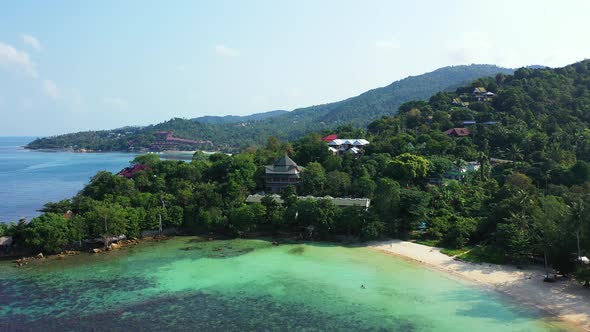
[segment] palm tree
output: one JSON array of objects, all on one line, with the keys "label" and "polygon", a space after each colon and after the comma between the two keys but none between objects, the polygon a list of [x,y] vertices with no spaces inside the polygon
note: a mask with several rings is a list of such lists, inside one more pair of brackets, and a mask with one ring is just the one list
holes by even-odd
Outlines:
[{"label": "palm tree", "polygon": [[506,148],[506,152],[509,159],[513,161],[518,161],[522,160],[523,156],[522,150],[518,144],[514,143],[513,142],[507,150]]},{"label": "palm tree", "polygon": [[585,219],[585,208],[584,204],[582,200],[578,200],[573,202],[569,205],[570,213],[570,221],[575,230],[576,237],[577,243],[577,256],[578,260],[581,257],[580,238],[581,229]]}]

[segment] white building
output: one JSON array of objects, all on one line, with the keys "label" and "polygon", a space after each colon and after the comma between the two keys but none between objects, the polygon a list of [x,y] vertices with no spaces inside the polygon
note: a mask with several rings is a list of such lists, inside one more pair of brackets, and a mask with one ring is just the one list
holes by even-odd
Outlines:
[{"label": "white building", "polygon": [[368,140],[362,139],[334,139],[328,143],[330,152],[341,155],[348,151],[350,154],[357,155],[361,153],[363,148],[370,144]]}]

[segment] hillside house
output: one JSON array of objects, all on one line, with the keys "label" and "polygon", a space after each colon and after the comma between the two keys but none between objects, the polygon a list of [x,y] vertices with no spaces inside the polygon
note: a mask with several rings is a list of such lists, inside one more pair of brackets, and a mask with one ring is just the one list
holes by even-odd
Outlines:
[{"label": "hillside house", "polygon": [[301,181],[300,175],[303,170],[303,168],[297,165],[292,159],[286,155],[276,161],[271,165],[265,166],[265,182],[267,190],[273,193],[280,193],[285,187],[290,186],[298,187]]},{"label": "hillside house", "polygon": [[466,163],[458,168],[452,170],[446,173],[444,177],[447,179],[451,179],[460,180],[464,179],[467,174],[473,172],[474,172],[480,169],[480,163],[476,161],[472,161]]},{"label": "hillside house", "polygon": [[481,101],[489,101],[496,95],[493,93],[488,91],[483,87],[475,87],[473,91],[473,96],[476,100]]},{"label": "hillside house", "polygon": [[447,135],[455,137],[465,137],[470,135],[471,133],[469,129],[467,128],[452,128],[444,132],[447,134]]},{"label": "hillside house", "polygon": [[328,143],[329,149],[333,154],[338,155],[343,155],[347,152],[356,155],[360,155],[365,147],[370,144],[368,140],[362,139],[335,139]]},{"label": "hillside house", "polygon": [[452,101],[452,103],[453,105],[467,108],[469,106],[469,102],[465,102],[463,101],[459,98],[454,98]]}]

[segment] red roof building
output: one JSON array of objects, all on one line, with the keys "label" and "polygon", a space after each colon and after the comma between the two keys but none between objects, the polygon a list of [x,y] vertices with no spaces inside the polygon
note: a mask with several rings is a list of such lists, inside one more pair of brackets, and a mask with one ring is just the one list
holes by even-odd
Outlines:
[{"label": "red roof building", "polygon": [[142,164],[135,164],[135,165],[125,168],[116,175],[118,175],[127,178],[132,178],[137,173],[140,171],[150,169],[150,167],[146,165]]},{"label": "red roof building", "polygon": [[326,136],[322,138],[322,141],[328,142],[332,142],[333,141],[336,139],[338,139],[338,136],[336,134],[332,134],[327,136]]},{"label": "red roof building", "polygon": [[173,132],[169,131],[161,131],[153,133],[157,140],[150,145],[150,150],[155,151],[173,150],[178,148],[187,149],[196,149],[200,145],[206,145],[211,146],[214,144],[210,141],[201,140],[197,141],[188,139],[179,138],[173,136]]},{"label": "red roof building", "polygon": [[446,134],[450,136],[461,137],[469,136],[470,134],[470,130],[467,128],[453,128],[446,131],[445,132]]}]

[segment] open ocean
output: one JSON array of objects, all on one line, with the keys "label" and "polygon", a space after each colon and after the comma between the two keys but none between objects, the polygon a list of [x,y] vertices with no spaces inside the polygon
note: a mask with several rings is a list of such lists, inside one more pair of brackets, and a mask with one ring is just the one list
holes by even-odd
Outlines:
[{"label": "open ocean", "polygon": [[99,171],[104,170],[112,172],[117,172],[128,165],[135,155],[127,153],[82,153],[60,152],[45,152],[26,150],[21,148],[36,137],[0,137],[0,222],[16,221],[24,216],[28,220],[40,214],[36,211],[47,202],[61,200],[73,196]]}]

